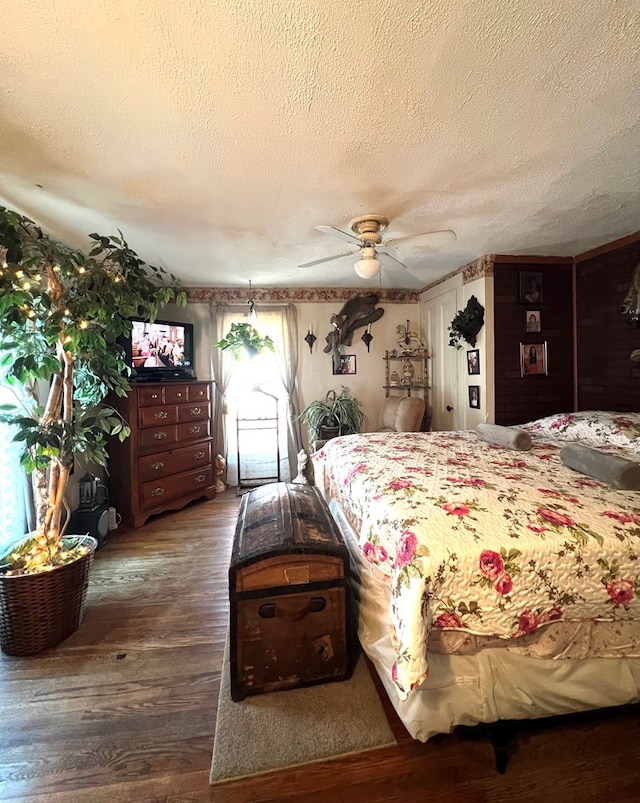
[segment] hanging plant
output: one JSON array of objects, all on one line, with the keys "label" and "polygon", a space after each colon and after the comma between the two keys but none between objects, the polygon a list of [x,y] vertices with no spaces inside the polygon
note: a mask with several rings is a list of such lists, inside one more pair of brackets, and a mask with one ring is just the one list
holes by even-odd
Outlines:
[{"label": "hanging plant", "polygon": [[476,338],[484,323],[484,308],[473,294],[469,300],[464,310],[458,310],[451,323],[448,329],[449,333],[449,345],[459,350],[462,348],[461,339],[473,347],[476,345]]},{"label": "hanging plant", "polygon": [[229,331],[226,336],[215,344],[220,349],[229,351],[235,356],[236,360],[240,360],[244,354],[253,357],[265,350],[274,351],[274,346],[273,342],[269,336],[261,336],[254,326],[249,323],[232,323]]}]

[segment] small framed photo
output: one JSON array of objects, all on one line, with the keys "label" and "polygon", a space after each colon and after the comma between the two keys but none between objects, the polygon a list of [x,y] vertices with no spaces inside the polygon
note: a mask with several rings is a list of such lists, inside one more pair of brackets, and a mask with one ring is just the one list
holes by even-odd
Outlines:
[{"label": "small framed photo", "polygon": [[520,368],[522,377],[529,376],[544,375],[548,375],[548,364],[547,341],[542,342],[524,343],[519,343],[520,353]]},{"label": "small framed photo", "polygon": [[334,365],[333,374],[346,375],[356,375],[356,355],[352,354],[350,355],[341,355],[340,360],[340,365],[338,370],[336,370]]},{"label": "small framed photo", "polygon": [[467,366],[469,375],[480,375],[479,349],[467,350]]},{"label": "small framed photo", "polygon": [[526,333],[539,333],[541,330],[541,314],[539,310],[527,310],[525,316]]},{"label": "small framed photo", "polygon": [[476,385],[472,385],[468,387],[469,401],[469,407],[478,409],[480,406],[480,386]]},{"label": "small framed photo", "polygon": [[543,302],[543,271],[519,271],[519,303],[537,304]]}]

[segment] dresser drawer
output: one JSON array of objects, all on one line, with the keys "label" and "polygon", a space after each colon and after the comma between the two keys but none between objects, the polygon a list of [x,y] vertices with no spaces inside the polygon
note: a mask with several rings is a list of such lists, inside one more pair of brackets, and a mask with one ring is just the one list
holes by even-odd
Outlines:
[{"label": "dresser drawer", "polygon": [[150,482],[146,482],[141,485],[141,502],[143,507],[152,507],[172,499],[194,493],[212,484],[213,475],[211,465],[202,468]]},{"label": "dresser drawer", "polygon": [[211,442],[190,446],[146,456],[139,459],[139,474],[141,482],[145,482],[164,477],[169,475],[183,472],[199,466],[209,466],[211,462]]},{"label": "dresser drawer", "polygon": [[189,386],[180,384],[172,385],[165,385],[165,399],[166,403],[182,403],[189,400],[188,387]]},{"label": "dresser drawer", "polygon": [[199,385],[187,385],[187,397],[189,402],[203,401],[205,402],[210,400],[210,384],[203,385],[197,384]]},{"label": "dresser drawer", "polygon": [[187,441],[206,438],[210,437],[211,429],[211,423],[210,419],[193,421],[177,424],[178,439],[180,443]]},{"label": "dresser drawer", "polygon": [[200,420],[210,418],[210,410],[208,402],[199,403],[197,402],[181,405],[178,408],[178,421],[181,423],[193,420]]},{"label": "dresser drawer", "polygon": [[154,386],[150,387],[137,387],[138,403],[138,407],[156,406],[164,404],[165,400],[164,386]]},{"label": "dresser drawer", "polygon": [[178,421],[178,407],[175,405],[168,405],[154,407],[144,407],[139,409],[139,426],[142,427],[156,426],[177,423]]},{"label": "dresser drawer", "polygon": [[173,447],[178,441],[177,425],[165,425],[167,426],[151,427],[139,430],[138,435],[138,445],[141,450],[148,450],[153,449],[158,450],[162,450]]}]

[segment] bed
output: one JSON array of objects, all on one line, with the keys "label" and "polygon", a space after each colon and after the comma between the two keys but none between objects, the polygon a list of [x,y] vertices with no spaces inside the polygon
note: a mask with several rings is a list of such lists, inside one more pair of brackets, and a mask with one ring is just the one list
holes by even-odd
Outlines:
[{"label": "bed", "polygon": [[348,545],[359,574],[359,639],[374,665],[397,712],[412,737],[422,741],[460,725],[535,718],[640,701],[640,491],[621,491],[564,465],[559,454],[565,443],[576,442],[640,462],[640,415],[589,411],[545,417],[522,427],[531,437],[531,449],[520,452],[480,440],[475,431],[416,433],[372,433],[335,438],[311,455],[315,485],[323,493]]}]

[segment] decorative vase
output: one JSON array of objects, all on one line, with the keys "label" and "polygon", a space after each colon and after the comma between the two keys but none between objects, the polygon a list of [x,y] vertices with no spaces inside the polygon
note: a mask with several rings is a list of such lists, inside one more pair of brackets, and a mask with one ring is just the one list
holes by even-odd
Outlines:
[{"label": "decorative vase", "polygon": [[24,575],[12,575],[0,574],[0,648],[6,655],[23,656],[31,655],[56,645],[72,634],[79,626],[84,615],[90,570],[98,543],[96,539],[88,535],[75,537],[90,548],[88,552],[72,562],[48,571]]}]

